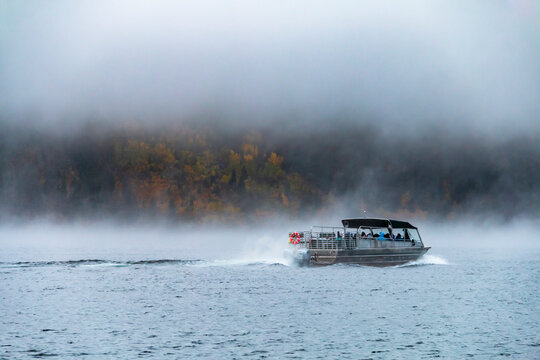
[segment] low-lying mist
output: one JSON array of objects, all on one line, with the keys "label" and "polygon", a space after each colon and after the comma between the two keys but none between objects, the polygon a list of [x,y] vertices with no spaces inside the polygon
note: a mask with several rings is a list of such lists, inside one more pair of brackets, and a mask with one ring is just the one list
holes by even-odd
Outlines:
[{"label": "low-lying mist", "polygon": [[[37,221],[20,226],[15,224],[3,224],[0,228],[0,246],[2,250],[0,261],[5,263],[30,262],[94,260],[133,262],[149,260],[200,260],[204,266],[219,266],[261,264],[273,264],[294,265],[288,240],[288,232],[309,230],[311,225],[341,226],[339,217],[330,217],[324,220],[314,219],[303,221],[268,221],[248,226],[232,226],[211,224],[196,226],[174,226],[163,224],[119,224],[112,221],[106,222],[61,224],[44,221]],[[540,222],[522,219],[503,224],[491,221],[421,221],[412,223],[418,226],[425,246],[432,248],[427,255],[435,257],[427,260],[451,264],[465,255],[480,259],[487,255],[510,259],[527,255],[539,254],[540,244],[538,233]]]},{"label": "low-lying mist", "polygon": [[177,226],[160,223],[117,223],[113,221],[101,222],[73,222],[61,224],[44,221],[36,221],[22,225],[13,223],[0,225],[0,245],[3,250],[0,262],[27,261],[107,260],[116,261],[127,261],[173,259],[214,261],[219,264],[282,263],[288,264],[291,259],[287,258],[288,230],[286,226],[269,222],[261,225],[232,227],[224,224],[204,224],[197,226]]}]

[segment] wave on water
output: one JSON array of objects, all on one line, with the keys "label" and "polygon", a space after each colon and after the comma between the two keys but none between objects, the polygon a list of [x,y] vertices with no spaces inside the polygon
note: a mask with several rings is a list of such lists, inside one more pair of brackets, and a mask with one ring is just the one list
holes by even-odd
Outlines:
[{"label": "wave on water", "polygon": [[203,261],[196,263],[192,264],[193,266],[202,267],[209,267],[214,266],[216,267],[237,266],[288,266],[288,264],[280,261],[260,259],[232,259],[230,260],[221,260]]},{"label": "wave on water", "polygon": [[400,265],[396,267],[410,267],[428,265],[449,265],[448,261],[442,257],[435,255],[423,255],[423,256],[418,259],[418,260],[401,265]]},{"label": "wave on water", "polygon": [[37,261],[15,262],[0,262],[0,268],[21,268],[36,267],[59,266],[73,267],[82,266],[103,266],[120,267],[125,266],[148,265],[156,265],[175,264],[188,265],[202,262],[202,260],[192,259],[165,259],[147,260],[125,261],[117,261],[98,259],[82,259],[78,260],[56,261]]},{"label": "wave on water", "polygon": [[[0,268],[22,268],[45,267],[117,267],[140,266],[171,265],[180,265],[202,267],[218,267],[241,266],[291,266],[296,264],[291,254],[286,252],[281,256],[270,256],[266,257],[250,256],[245,256],[240,258],[232,259],[200,260],[202,259],[155,259],[139,260],[121,261],[98,259],[87,259],[60,261],[36,261],[14,262],[0,262]],[[412,267],[428,265],[449,265],[448,261],[442,257],[435,255],[425,255],[418,259],[418,260],[394,267]]]},{"label": "wave on water", "polygon": [[124,261],[117,261],[97,259],[88,259],[61,261],[37,261],[15,262],[0,262],[0,268],[24,268],[47,267],[117,267],[140,266],[171,265],[179,265],[203,267],[236,266],[287,266],[288,264],[284,261],[279,261],[279,259],[263,259],[246,258],[242,259],[216,260],[184,259],[160,259],[146,260]]},{"label": "wave on water", "polygon": [[239,252],[240,256],[230,259],[218,259],[206,261],[201,261],[192,265],[201,267],[210,266],[288,266],[292,266],[296,264],[294,253],[291,248],[281,246],[279,243],[276,247],[271,241],[268,241],[257,244],[259,245]]}]

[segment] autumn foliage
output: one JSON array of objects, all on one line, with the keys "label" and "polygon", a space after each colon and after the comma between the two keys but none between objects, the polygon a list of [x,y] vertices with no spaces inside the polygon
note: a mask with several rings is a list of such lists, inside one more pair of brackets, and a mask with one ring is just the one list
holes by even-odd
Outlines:
[{"label": "autumn foliage", "polygon": [[540,153],[532,141],[511,141],[499,144],[488,144],[476,139],[446,140],[442,133],[428,140],[391,141],[367,128],[337,129],[305,134],[278,129],[273,132],[219,128],[208,126],[171,126],[165,130],[142,128],[130,124],[124,127],[99,127],[57,136],[35,132],[7,130],[0,132],[0,213],[18,216],[47,216],[62,219],[75,216],[158,217],[176,221],[209,220],[238,221],[281,214],[291,217],[316,214],[335,208],[345,209],[353,216],[365,209],[375,216],[422,217],[437,214],[450,217],[481,209],[508,217],[524,212],[540,214]]},{"label": "autumn foliage", "polygon": [[109,212],[151,214],[180,219],[231,219],[273,214],[277,211],[289,211],[293,213],[301,207],[312,207],[325,199],[319,191],[286,163],[284,156],[272,151],[260,148],[258,144],[250,141],[261,137],[252,134],[236,137],[233,143],[220,140],[218,135],[208,130],[184,130],[171,134],[154,135],[143,132],[124,132],[110,136],[94,137],[86,140],[79,138],[53,144],[34,143],[11,154],[8,164],[10,176],[25,181],[13,181],[13,193],[24,194],[19,200],[19,209],[28,212],[44,208],[57,216],[69,216],[71,210],[85,208],[92,210],[96,209]]}]

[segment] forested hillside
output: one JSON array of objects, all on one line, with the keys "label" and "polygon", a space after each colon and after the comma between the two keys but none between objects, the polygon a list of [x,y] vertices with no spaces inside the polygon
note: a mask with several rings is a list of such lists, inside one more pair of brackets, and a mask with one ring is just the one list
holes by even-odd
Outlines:
[{"label": "forested hillside", "polygon": [[451,141],[442,135],[396,141],[377,134],[373,129],[359,127],[307,134],[266,130],[244,130],[226,131],[210,126],[184,126],[166,126],[159,130],[133,126],[117,127],[106,132],[89,127],[67,134],[58,135],[25,129],[5,128],[1,136],[0,156],[2,211],[4,215],[29,217],[46,216],[59,219],[86,216],[161,217],[180,221],[206,219],[233,221],[279,214],[299,215],[309,213],[316,214],[335,207],[342,207],[355,215],[365,208],[373,215],[420,216],[438,215],[453,216],[472,211],[479,205],[499,215],[510,217],[522,214],[539,214],[539,182],[540,155],[526,138],[488,145],[472,137]]}]

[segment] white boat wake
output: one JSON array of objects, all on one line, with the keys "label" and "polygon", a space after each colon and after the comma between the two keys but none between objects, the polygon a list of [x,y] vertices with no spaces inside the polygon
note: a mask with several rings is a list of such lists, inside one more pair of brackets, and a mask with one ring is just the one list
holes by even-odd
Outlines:
[{"label": "white boat wake", "polygon": [[450,265],[450,264],[447,260],[442,257],[435,255],[428,255],[426,254],[419,258],[418,260],[401,265],[397,266],[400,267],[420,266],[423,265]]}]

